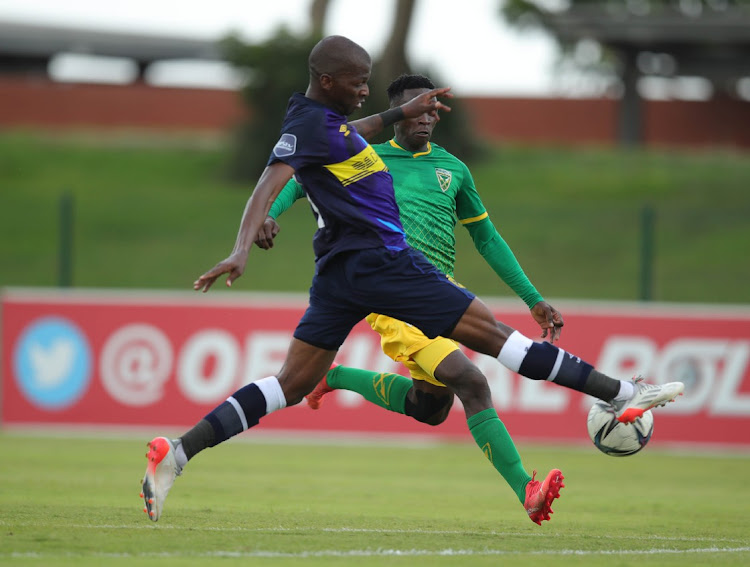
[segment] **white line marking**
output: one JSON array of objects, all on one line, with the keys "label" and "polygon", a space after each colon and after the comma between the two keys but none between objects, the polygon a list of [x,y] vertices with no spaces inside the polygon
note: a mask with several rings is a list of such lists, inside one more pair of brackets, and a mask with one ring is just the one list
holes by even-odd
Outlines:
[{"label": "white line marking", "polygon": [[572,549],[537,551],[512,551],[496,549],[441,549],[437,550],[417,549],[379,549],[303,551],[294,553],[270,551],[239,552],[235,551],[185,552],[172,552],[108,553],[94,552],[89,554],[68,552],[59,554],[31,552],[0,553],[0,557],[18,558],[87,557],[118,558],[148,558],[152,557],[169,558],[191,557],[266,558],[348,557],[411,556],[496,556],[504,555],[513,556],[588,556],[645,555],[658,555],[662,554],[679,555],[706,553],[739,553],[750,552],[750,547],[724,548],[714,547],[678,550],[674,549],[613,550],[580,550]]},{"label": "white line marking", "polygon": [[[103,530],[186,530],[193,532],[207,531],[214,532],[282,533],[286,532],[335,533],[359,533],[417,535],[464,535],[502,537],[555,538],[569,538],[569,534],[554,534],[538,532],[512,532],[453,530],[355,528],[344,527],[334,528],[323,528],[304,526],[289,528],[281,526],[274,526],[251,528],[238,526],[232,527],[210,526],[201,527],[142,522],[137,524],[121,525],[64,524],[66,528],[80,529]],[[655,541],[676,542],[703,542],[748,544],[748,540],[733,538],[697,537],[648,535],[630,535],[612,534],[594,535],[586,535],[590,539]],[[21,527],[48,528],[58,527],[60,524],[32,522],[9,522],[0,520],[0,527]]]}]

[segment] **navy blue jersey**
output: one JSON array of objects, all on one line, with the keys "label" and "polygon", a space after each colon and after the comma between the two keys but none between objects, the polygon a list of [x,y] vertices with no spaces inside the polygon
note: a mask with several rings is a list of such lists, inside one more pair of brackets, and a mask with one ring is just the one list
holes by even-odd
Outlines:
[{"label": "navy blue jersey", "polygon": [[291,97],[281,131],[281,136],[273,150],[268,165],[281,161],[294,168],[297,181],[301,183],[317,219],[318,229],[312,241],[318,270],[333,256],[343,251],[385,247],[395,253],[408,247],[395,198],[391,176],[382,160],[368,143],[347,122],[346,116],[297,92]]}]

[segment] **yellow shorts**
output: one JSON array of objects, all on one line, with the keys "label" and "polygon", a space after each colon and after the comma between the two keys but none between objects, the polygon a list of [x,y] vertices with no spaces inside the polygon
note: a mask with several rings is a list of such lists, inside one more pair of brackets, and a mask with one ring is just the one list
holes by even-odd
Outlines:
[{"label": "yellow shorts", "polygon": [[417,328],[409,324],[388,316],[372,313],[365,318],[371,326],[381,337],[381,347],[383,352],[393,360],[401,363],[407,367],[413,379],[425,381],[438,386],[446,386],[434,377],[435,368],[452,352],[459,349],[458,343],[450,339],[439,337],[431,339],[426,336]]}]

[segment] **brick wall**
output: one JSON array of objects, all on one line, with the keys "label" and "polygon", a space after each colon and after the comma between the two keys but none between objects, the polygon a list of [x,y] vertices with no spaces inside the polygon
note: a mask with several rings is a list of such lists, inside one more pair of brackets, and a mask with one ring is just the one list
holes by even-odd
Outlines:
[{"label": "brick wall", "polygon": [[[123,86],[54,83],[42,78],[0,77],[0,128],[25,127],[60,129],[86,128],[101,129],[134,128],[217,132],[225,130],[245,114],[237,93],[232,91],[201,89],[155,88],[141,83]],[[464,100],[478,134],[490,140],[535,144],[562,144],[613,145],[616,139],[617,102],[609,99],[536,99],[473,97]],[[702,102],[680,101],[647,101],[644,105],[644,138],[647,145],[696,147],[715,146],[750,148],[750,102],[725,99]]]}]

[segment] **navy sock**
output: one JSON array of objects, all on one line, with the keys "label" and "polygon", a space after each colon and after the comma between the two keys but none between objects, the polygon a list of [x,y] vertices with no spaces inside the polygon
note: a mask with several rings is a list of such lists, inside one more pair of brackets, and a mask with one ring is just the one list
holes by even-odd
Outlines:
[{"label": "navy sock", "polygon": [[267,404],[264,395],[255,383],[250,383],[237,391],[224,402],[218,406],[203,418],[212,426],[214,433],[214,444],[220,443],[258,424],[261,417],[266,415]]},{"label": "navy sock", "polygon": [[606,401],[612,400],[619,390],[620,382],[595,370],[591,365],[580,358],[546,342],[537,343],[515,331],[508,338],[497,359],[510,369],[532,379],[552,381],[563,386],[585,393]]},{"label": "navy sock", "polygon": [[519,368],[519,373],[530,378],[551,381],[563,386],[579,391],[605,401],[609,401],[614,398],[619,390],[620,381],[616,380],[597,371],[591,365],[580,358],[549,343],[535,343],[530,346]]},{"label": "navy sock", "polygon": [[532,379],[552,381],[566,387],[579,391],[584,392],[587,379],[593,367],[581,359],[547,342],[538,343],[534,342],[530,346],[519,368],[519,373]]}]

